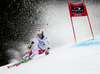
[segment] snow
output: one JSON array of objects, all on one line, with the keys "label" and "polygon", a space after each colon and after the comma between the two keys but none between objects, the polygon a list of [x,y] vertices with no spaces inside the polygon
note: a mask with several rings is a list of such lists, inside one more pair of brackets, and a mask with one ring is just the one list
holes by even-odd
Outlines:
[{"label": "snow", "polygon": [[95,40],[91,39],[69,46],[65,46],[60,48],[56,48],[56,49],[50,51],[50,54],[46,56],[45,54],[39,55],[37,56],[33,59],[26,63],[19,65],[21,66],[11,68],[9,69],[8,70],[7,65],[0,67],[0,74],[8,74],[6,73],[13,74],[23,74],[21,73],[26,74],[100,74],[100,69],[99,71],[100,67],[100,37],[96,37],[98,38],[93,39]]}]

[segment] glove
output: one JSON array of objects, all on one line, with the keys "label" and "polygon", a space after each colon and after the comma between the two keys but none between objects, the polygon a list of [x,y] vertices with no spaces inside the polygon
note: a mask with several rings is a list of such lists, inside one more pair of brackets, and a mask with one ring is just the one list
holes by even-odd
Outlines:
[{"label": "glove", "polygon": [[30,50],[32,46],[30,45],[28,47]]},{"label": "glove", "polygon": [[34,42],[33,42],[28,46],[28,47],[30,50],[32,46]]},{"label": "glove", "polygon": [[47,49],[45,53],[45,55],[48,55],[49,54],[49,50]]}]

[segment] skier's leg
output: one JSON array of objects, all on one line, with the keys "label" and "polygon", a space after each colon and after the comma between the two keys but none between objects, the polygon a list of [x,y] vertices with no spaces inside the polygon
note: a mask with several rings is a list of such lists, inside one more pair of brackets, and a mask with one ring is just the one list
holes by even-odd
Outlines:
[{"label": "skier's leg", "polygon": [[23,57],[22,59],[24,60],[29,57],[29,53],[24,56]]},{"label": "skier's leg", "polygon": [[38,50],[39,50],[38,46],[37,45],[33,48],[35,49],[31,51],[30,52],[29,58],[31,59],[35,57],[35,56],[39,54]]},{"label": "skier's leg", "polygon": [[37,54],[38,56],[38,51],[36,51],[38,50],[34,51],[30,57],[30,59],[33,59]]},{"label": "skier's leg", "polygon": [[29,59],[29,56],[32,55],[33,51],[34,53],[34,47],[30,52],[25,55],[24,55],[22,59],[25,60],[25,59]]},{"label": "skier's leg", "polygon": [[44,50],[38,50],[39,54],[43,54],[45,52],[45,48]]},{"label": "skier's leg", "polygon": [[44,50],[40,50],[38,47],[37,50],[34,51],[30,57],[31,60],[33,58],[37,55],[42,54],[46,51]]}]

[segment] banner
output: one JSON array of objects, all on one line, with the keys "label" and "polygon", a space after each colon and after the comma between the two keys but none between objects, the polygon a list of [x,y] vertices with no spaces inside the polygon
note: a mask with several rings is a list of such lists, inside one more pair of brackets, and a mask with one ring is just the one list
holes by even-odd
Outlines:
[{"label": "banner", "polygon": [[87,12],[86,7],[83,3],[77,4],[71,4],[70,2],[69,8],[71,17],[86,16],[87,16]]}]

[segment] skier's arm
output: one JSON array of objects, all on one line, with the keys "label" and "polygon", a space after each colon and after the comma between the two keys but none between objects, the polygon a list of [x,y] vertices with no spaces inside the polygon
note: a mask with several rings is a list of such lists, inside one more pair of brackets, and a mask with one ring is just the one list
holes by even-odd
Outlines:
[{"label": "skier's arm", "polygon": [[50,44],[48,40],[49,39],[46,39],[47,51],[46,49],[45,55],[48,55],[49,53],[50,48]]},{"label": "skier's arm", "polygon": [[28,47],[30,50],[33,44],[34,44],[37,39],[37,35],[32,41],[30,45]]},{"label": "skier's arm", "polygon": [[51,46],[49,40],[47,38],[46,41],[47,49],[50,50]]}]

